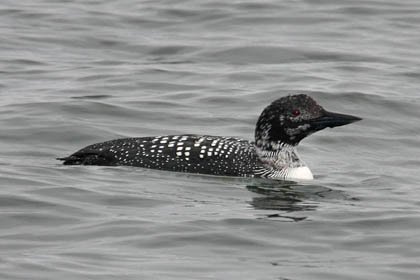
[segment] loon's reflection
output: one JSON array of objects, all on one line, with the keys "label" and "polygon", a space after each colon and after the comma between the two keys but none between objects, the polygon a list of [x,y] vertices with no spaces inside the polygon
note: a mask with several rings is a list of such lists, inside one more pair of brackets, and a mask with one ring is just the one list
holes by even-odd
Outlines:
[{"label": "loon's reflection", "polygon": [[[346,197],[343,192],[337,190],[333,190],[327,187],[317,185],[303,184],[291,181],[269,181],[254,182],[252,185],[247,185],[247,189],[252,192],[260,195],[253,198],[250,203],[255,209],[270,210],[275,210],[288,212],[305,211],[315,211],[322,199],[342,199]],[[269,215],[266,217],[275,217],[280,215],[275,214],[273,215]],[[299,221],[305,218],[298,218]],[[281,217],[285,217],[282,214]]]}]

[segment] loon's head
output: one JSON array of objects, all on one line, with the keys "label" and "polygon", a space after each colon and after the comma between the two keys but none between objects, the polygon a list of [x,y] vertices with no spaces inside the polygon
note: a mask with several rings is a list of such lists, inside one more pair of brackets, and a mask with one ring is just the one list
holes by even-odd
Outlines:
[{"label": "loon's head", "polygon": [[298,144],[302,139],[311,134],[327,127],[333,127],[345,125],[362,119],[354,116],[328,112],[309,96],[303,94],[286,96],[276,100],[264,109],[257,122],[255,133],[255,139],[257,147],[269,150],[275,149],[280,144],[286,144],[294,146]]}]

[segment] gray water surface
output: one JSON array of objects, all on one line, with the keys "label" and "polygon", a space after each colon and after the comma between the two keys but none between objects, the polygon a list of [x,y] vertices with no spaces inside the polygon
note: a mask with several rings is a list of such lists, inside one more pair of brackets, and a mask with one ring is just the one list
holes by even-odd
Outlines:
[{"label": "gray water surface", "polygon": [[[420,1],[331,1],[209,1],[75,1],[5,1],[0,6],[0,279],[310,279],[420,279],[420,273],[420,133]],[[65,156],[89,144],[122,137],[191,133],[241,137],[252,140],[256,120],[265,106],[281,96],[302,92],[310,95],[328,110],[360,116],[365,120],[348,126],[322,131],[305,139],[298,149],[315,176],[315,181],[300,183],[190,175],[126,167],[62,166],[55,158]]]}]

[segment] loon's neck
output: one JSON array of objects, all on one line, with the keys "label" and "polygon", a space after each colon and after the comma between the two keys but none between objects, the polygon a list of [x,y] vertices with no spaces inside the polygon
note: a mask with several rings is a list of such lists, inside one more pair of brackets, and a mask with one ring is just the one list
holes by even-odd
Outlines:
[{"label": "loon's neck", "polygon": [[297,154],[295,146],[278,141],[267,141],[261,142],[261,141],[256,143],[256,151],[258,156],[263,163],[274,168],[278,169],[282,169],[286,167],[296,167],[304,165]]},{"label": "loon's neck", "polygon": [[257,154],[264,167],[263,169],[257,172],[264,177],[267,177],[283,179],[300,179],[309,180],[313,179],[312,173],[306,165],[300,158],[296,150],[296,146],[295,146],[277,141],[266,141],[262,142],[260,141],[255,144]]}]

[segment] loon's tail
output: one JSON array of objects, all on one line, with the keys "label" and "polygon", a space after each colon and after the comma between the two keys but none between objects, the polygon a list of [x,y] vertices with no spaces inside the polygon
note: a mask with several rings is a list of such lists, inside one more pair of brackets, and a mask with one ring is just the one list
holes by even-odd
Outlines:
[{"label": "loon's tail", "polygon": [[113,165],[113,160],[109,160],[111,159],[102,154],[92,153],[76,153],[66,157],[61,158],[57,158],[55,159],[63,161],[63,165]]},{"label": "loon's tail", "polygon": [[58,160],[63,161],[63,165],[82,165],[83,163],[83,162],[82,158],[78,157],[72,155],[72,156],[65,157],[59,158],[55,158]]}]

